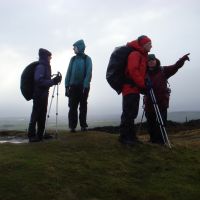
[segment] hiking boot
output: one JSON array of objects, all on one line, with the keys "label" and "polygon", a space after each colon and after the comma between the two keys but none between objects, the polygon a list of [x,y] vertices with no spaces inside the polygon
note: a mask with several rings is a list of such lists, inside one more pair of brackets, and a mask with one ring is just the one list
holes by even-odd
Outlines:
[{"label": "hiking boot", "polygon": [[75,129],[71,129],[70,131],[71,133],[75,133],[77,131]]},{"label": "hiking boot", "polygon": [[149,141],[154,144],[164,145],[165,144],[163,140],[152,140],[154,141]]},{"label": "hiking boot", "polygon": [[88,131],[87,130],[87,128],[85,127],[81,127],[81,131],[84,132]]},{"label": "hiking boot", "polygon": [[42,140],[40,139],[39,138],[35,136],[36,137],[29,137],[29,142],[31,143],[36,142],[40,142]]},{"label": "hiking boot", "polygon": [[45,133],[43,137],[43,139],[53,139],[53,136],[47,133]]},{"label": "hiking boot", "polygon": [[138,144],[142,144],[142,142],[137,139],[131,140],[126,139],[119,137],[119,142],[124,145],[126,145],[133,146]]}]

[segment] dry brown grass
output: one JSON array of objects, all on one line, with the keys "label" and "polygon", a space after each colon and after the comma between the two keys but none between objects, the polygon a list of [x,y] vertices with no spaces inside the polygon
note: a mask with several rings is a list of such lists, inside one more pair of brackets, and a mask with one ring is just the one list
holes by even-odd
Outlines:
[{"label": "dry brown grass", "polygon": [[[199,147],[200,149],[200,129],[196,129],[194,130],[189,130],[179,131],[178,133],[168,134],[170,142],[171,142],[173,146],[177,146],[192,147]],[[149,139],[149,136],[146,131],[141,131],[139,135],[138,136],[140,140],[146,143]]]}]

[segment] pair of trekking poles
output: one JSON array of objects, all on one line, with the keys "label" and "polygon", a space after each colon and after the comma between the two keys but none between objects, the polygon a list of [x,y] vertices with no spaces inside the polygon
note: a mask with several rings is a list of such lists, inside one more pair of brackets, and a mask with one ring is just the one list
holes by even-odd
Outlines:
[{"label": "pair of trekking poles", "polygon": [[[165,126],[163,122],[163,120],[159,109],[155,95],[153,90],[151,81],[149,76],[147,76],[147,84],[151,85],[150,86],[150,87],[149,91],[148,91],[153,104],[154,109],[156,114],[156,117],[160,130],[164,144],[168,146],[169,148],[173,148],[171,146],[171,144],[169,140]],[[140,126],[139,130],[141,127],[144,115],[144,111],[145,113],[144,109],[143,112],[141,120]]]},{"label": "pair of trekking poles", "polygon": [[[56,122],[55,137],[57,140],[58,136],[58,103],[59,87],[59,83],[55,85],[54,85],[52,94],[50,103],[46,119],[45,126],[44,135],[46,132],[46,128],[48,121],[48,120],[50,117],[50,113],[52,105],[53,100],[54,98],[55,92],[56,90]],[[52,76],[61,76],[61,74],[59,71],[57,74],[53,74]]]}]

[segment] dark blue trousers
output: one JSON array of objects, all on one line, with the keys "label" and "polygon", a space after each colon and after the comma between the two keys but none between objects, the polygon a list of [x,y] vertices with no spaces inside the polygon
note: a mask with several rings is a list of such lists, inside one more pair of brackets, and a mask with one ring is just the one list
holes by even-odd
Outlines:
[{"label": "dark blue trousers", "polygon": [[[46,117],[48,102],[48,95],[46,95],[42,96],[34,97],[33,102],[32,112],[29,125],[28,132],[28,137],[34,137],[37,135],[41,139],[42,139],[45,127]],[[37,126],[37,130],[36,128]]]}]

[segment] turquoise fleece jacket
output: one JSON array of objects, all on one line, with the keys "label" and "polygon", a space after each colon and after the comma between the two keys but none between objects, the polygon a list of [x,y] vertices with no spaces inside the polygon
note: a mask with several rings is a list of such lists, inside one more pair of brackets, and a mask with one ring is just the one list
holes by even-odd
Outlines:
[{"label": "turquoise fleece jacket", "polygon": [[90,57],[85,54],[84,55],[85,45],[83,40],[80,40],[73,44],[75,45],[72,46],[77,46],[78,50],[78,51],[77,55],[71,58],[66,75],[65,80],[65,87],[67,87],[75,85],[83,85],[84,88],[89,88],[92,75],[92,61]]}]

